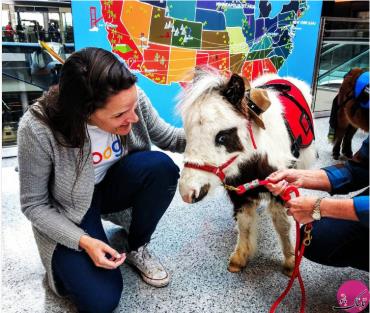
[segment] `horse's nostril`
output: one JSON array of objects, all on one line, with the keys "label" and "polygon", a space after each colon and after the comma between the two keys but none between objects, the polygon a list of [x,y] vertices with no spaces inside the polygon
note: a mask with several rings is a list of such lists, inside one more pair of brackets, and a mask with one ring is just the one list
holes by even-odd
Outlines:
[{"label": "horse's nostril", "polygon": [[192,198],[192,203],[198,202],[199,201],[203,199],[207,194],[210,188],[210,184],[207,184],[202,186],[198,197],[195,197],[195,193],[193,193]]},{"label": "horse's nostril", "polygon": [[193,203],[197,202],[197,199],[195,195],[195,192],[193,192],[191,196],[191,203]]}]

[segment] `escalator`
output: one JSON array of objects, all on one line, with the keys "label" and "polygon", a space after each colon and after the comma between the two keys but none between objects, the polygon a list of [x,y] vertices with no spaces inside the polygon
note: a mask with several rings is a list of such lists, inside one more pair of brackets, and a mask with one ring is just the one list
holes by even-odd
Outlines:
[{"label": "escalator", "polygon": [[[11,79],[18,80],[42,90],[47,90],[52,85],[58,82],[58,72],[61,67],[61,63],[40,47],[39,43],[16,43],[2,42],[2,70],[3,78],[5,77]],[[64,59],[73,52],[75,45],[55,43],[48,43],[56,53]]]},{"label": "escalator", "polygon": [[[50,86],[58,82],[61,63],[42,50],[38,43],[2,42],[2,148],[2,157],[10,157],[16,155],[16,143],[17,139],[16,135],[19,121],[21,117],[30,104],[34,103]],[[74,44],[56,44],[60,46],[53,48],[64,58],[68,57],[74,50]]]},{"label": "escalator", "polygon": [[327,18],[323,18],[321,23],[322,27],[321,47],[319,55],[319,59],[318,66],[315,71],[316,75],[315,79],[314,92],[315,97],[314,108],[315,116],[328,116],[330,113],[332,101],[338,92],[344,76],[354,67],[369,68],[369,20],[349,18],[347,19]]},{"label": "escalator", "polygon": [[321,54],[321,64],[318,79],[318,86],[322,87],[337,88],[339,87],[344,75],[351,69],[354,67],[368,68],[369,64],[369,47],[368,43],[363,43],[359,42],[355,43],[349,43],[344,41],[336,44]]}]

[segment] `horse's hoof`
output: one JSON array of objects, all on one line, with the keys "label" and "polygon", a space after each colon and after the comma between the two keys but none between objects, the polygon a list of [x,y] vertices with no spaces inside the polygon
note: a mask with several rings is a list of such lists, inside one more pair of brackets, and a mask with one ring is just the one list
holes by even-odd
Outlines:
[{"label": "horse's hoof", "polygon": [[242,268],[243,267],[239,267],[241,266],[233,263],[229,263],[228,267],[228,271],[234,273],[240,272]]},{"label": "horse's hoof", "polygon": [[287,276],[290,277],[291,277],[294,271],[294,268],[283,267],[282,273]]},{"label": "horse's hoof", "polygon": [[239,253],[237,252],[233,252],[230,256],[228,266],[228,270],[233,273],[241,271],[241,269],[245,267],[247,263],[248,259],[248,257],[247,256],[243,256]]},{"label": "horse's hoof", "polygon": [[293,256],[286,259],[283,264],[283,268],[282,272],[289,277],[291,277],[293,273],[295,265],[295,257]]}]

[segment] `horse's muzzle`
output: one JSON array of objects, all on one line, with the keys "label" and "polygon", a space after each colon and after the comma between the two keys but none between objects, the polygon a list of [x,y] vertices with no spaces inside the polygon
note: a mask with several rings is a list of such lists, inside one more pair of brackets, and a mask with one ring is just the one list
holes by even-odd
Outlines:
[{"label": "horse's muzzle", "polygon": [[210,184],[206,184],[201,187],[198,197],[196,196],[196,192],[194,189],[188,190],[190,191],[186,194],[182,194],[182,200],[188,203],[195,203],[200,201],[207,195],[210,188]]}]

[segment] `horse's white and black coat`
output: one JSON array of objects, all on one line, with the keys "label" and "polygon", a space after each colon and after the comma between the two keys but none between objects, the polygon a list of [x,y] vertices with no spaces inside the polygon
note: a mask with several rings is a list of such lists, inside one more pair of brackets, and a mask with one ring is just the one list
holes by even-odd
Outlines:
[{"label": "horse's white and black coat", "polygon": [[[276,91],[268,89],[253,89],[255,97],[254,102],[269,100],[271,104],[265,112],[261,114],[266,129],[257,126],[245,105],[246,101],[241,101],[250,87],[263,85],[268,81],[279,77],[275,75],[265,75],[250,84],[237,75],[232,75],[230,79],[213,72],[202,72],[194,79],[194,83],[186,88],[179,98],[180,100],[178,107],[183,119],[187,142],[184,157],[184,162],[202,165],[207,164],[219,166],[237,154],[237,159],[224,170],[226,175],[225,184],[237,186],[256,179],[263,179],[276,170],[289,167],[293,164],[298,168],[305,168],[315,159],[315,153],[313,145],[301,150],[299,158],[295,158],[291,151],[291,140],[283,116],[283,108],[280,102]],[[280,200],[268,193],[264,187],[259,187],[240,196],[230,190],[228,194],[234,206],[234,215],[238,224],[239,233],[238,242],[229,262],[229,271],[239,271],[253,254],[256,248],[256,215],[255,210],[262,199],[271,199],[269,209],[282,243],[285,258],[284,265],[285,270],[289,274],[294,265],[294,253],[289,234],[290,222]],[[179,186],[181,195],[185,201],[190,203],[199,201],[221,183],[219,178],[214,174],[190,168],[184,168],[181,174]],[[310,105],[311,99],[309,87],[303,82],[293,78],[286,78],[300,89],[306,100]],[[254,149],[248,126],[252,129],[256,145]]]}]

